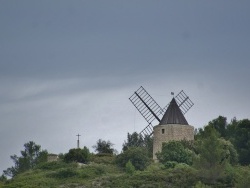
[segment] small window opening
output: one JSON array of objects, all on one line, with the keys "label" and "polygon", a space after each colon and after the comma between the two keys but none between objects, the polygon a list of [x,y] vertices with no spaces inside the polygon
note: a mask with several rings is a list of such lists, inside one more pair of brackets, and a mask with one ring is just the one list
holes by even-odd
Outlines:
[{"label": "small window opening", "polygon": [[162,134],[166,133],[165,132],[165,129],[162,129]]}]

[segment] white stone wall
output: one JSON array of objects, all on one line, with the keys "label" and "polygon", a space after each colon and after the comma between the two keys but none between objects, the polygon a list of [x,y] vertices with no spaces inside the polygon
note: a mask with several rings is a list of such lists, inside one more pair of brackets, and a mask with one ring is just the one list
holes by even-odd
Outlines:
[{"label": "white stone wall", "polygon": [[154,127],[153,140],[153,159],[156,160],[157,160],[157,158],[155,154],[158,152],[161,152],[162,148],[162,144],[163,142],[167,142],[173,140],[193,140],[194,138],[194,127],[190,125],[171,124],[167,124],[169,125],[158,125]]},{"label": "white stone wall", "polygon": [[58,155],[54,154],[48,154],[47,159],[48,162],[57,161],[59,159]]}]

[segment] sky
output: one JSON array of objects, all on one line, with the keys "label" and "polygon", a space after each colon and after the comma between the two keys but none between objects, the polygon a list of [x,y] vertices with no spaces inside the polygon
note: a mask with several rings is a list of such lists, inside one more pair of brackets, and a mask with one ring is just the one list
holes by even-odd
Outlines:
[{"label": "sky", "polygon": [[229,123],[234,116],[238,119],[250,118],[250,89],[249,85],[250,77],[250,55],[249,51],[250,47],[250,1],[246,0],[235,1],[231,0],[211,1],[189,0],[168,1],[164,0],[151,1],[145,0],[129,1],[109,0],[103,1],[99,0],[41,0],[0,0],[0,172],[14,164],[9,157],[15,153],[19,156],[24,144],[30,141],[34,142],[50,153],[65,153],[77,146],[77,134],[80,134],[80,147],[86,146],[94,153],[93,147],[98,139],[109,140],[114,144],[114,148],[120,152],[128,133],[140,132],[147,124],[128,99],[138,87],[143,86],[162,108],[171,101],[171,92],[177,93],[183,89],[195,104],[185,116],[189,124],[199,129],[220,115],[227,117]]}]

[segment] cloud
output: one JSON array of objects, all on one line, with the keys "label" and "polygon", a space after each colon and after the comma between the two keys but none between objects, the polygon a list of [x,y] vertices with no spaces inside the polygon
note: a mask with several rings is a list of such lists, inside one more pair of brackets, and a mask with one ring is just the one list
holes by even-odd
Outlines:
[{"label": "cloud", "polygon": [[99,138],[109,140],[115,144],[115,148],[120,150],[128,132],[140,131],[146,126],[146,122],[134,108],[128,99],[137,88],[142,85],[161,106],[165,106],[171,99],[170,91],[177,93],[183,89],[190,97],[195,105],[186,115],[188,122],[196,127],[201,127],[211,120],[219,115],[227,116],[229,120],[235,116],[240,119],[249,117],[249,99],[250,91],[248,86],[249,74],[249,38],[250,28],[248,22],[249,13],[248,8],[249,2],[241,3],[236,3],[232,1],[222,2],[161,2],[153,3],[149,1],[125,3],[111,1],[99,2],[90,1],[78,2],[60,1],[60,4],[49,1],[36,2],[30,1],[20,2],[3,1],[0,7],[0,21],[1,25],[0,36],[0,137],[2,141],[0,145],[0,170],[11,166],[10,155],[19,153],[24,143],[32,140],[46,149],[53,153],[67,152],[71,148],[76,146],[76,134],[81,134],[81,146],[85,145],[91,148]]}]

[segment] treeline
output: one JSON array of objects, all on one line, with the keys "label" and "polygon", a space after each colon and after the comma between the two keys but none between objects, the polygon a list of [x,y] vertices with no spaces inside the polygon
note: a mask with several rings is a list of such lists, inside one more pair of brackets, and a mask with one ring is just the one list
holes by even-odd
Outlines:
[{"label": "treeline", "polygon": [[[174,168],[182,164],[186,164],[191,177],[193,175],[196,182],[190,182],[190,186],[194,186],[198,182],[205,185],[215,187],[248,187],[250,183],[250,172],[245,170],[244,167],[249,166],[250,162],[250,120],[247,119],[239,120],[235,118],[228,122],[226,117],[220,116],[219,117],[211,121],[205,126],[195,131],[195,139],[192,141],[181,140],[183,141],[171,141],[164,144],[163,143],[162,152],[156,154],[159,162],[161,164],[167,169]],[[125,162],[130,160],[137,170],[141,170],[138,166],[138,160],[133,158],[135,155],[129,155],[132,151],[136,151],[138,147],[143,148],[148,155],[148,157],[152,157],[152,138],[147,137],[144,139],[136,133],[128,134],[127,140],[123,146],[123,152],[117,156],[117,163],[126,168]],[[143,154],[143,161],[148,165],[148,161],[144,159],[146,154]]]},{"label": "treeline", "polygon": [[47,158],[48,154],[47,150],[41,150],[41,146],[32,141],[29,142],[24,144],[24,150],[21,150],[21,156],[14,155],[10,156],[14,164],[15,165],[3,171],[3,173],[0,179],[2,181],[7,179],[6,176],[13,177],[17,176],[17,175],[35,167],[37,165],[42,163],[47,162]]},{"label": "treeline", "polygon": [[[4,181],[7,180],[7,176],[12,178],[24,172],[35,168],[40,165],[42,165],[48,161],[48,154],[47,150],[42,150],[40,145],[38,145],[34,142],[32,141],[28,141],[30,142],[24,144],[24,150],[20,150],[21,156],[14,155],[10,156],[14,164],[14,166],[10,167],[3,171],[2,177],[1,175],[0,177],[0,181]],[[67,163],[74,162],[83,163],[87,164],[92,159],[95,154],[90,153],[89,149],[88,149],[85,145],[83,149],[79,148],[76,148],[70,149],[68,153],[63,154],[59,154],[59,160],[60,160]],[[109,141],[106,141],[99,139],[96,144],[93,147],[97,153],[97,155],[111,155],[115,154],[116,150],[113,148],[113,144]]]},{"label": "treeline", "polygon": [[195,137],[195,141],[196,140],[208,137],[211,130],[211,128],[215,129],[217,133],[219,138],[223,139],[231,143],[237,151],[238,156],[239,164],[244,165],[249,165],[250,163],[250,120],[246,119],[241,120],[237,120],[236,118],[232,119],[228,124],[226,117],[219,116],[219,117],[209,122],[207,126],[204,127],[204,129],[199,129],[198,132]]},{"label": "treeline", "polygon": [[[102,182],[102,186],[112,187],[116,186],[129,187],[142,187],[146,184],[158,187],[244,187],[248,187],[250,183],[250,122],[248,119],[238,120],[234,118],[229,123],[225,117],[220,116],[211,121],[203,128],[196,130],[194,141],[171,141],[163,144],[162,152],[157,153],[158,163],[156,163],[152,160],[153,142],[153,137],[147,137],[144,138],[136,132],[127,134],[127,139],[123,145],[122,151],[119,155],[110,141],[106,141],[99,139],[93,147],[97,153],[90,153],[87,147],[76,149],[70,149],[68,153],[58,155],[61,163],[69,164],[71,163],[98,164],[113,165],[117,168],[121,169],[121,174],[114,176],[110,175],[109,179]],[[4,171],[0,181],[7,183],[6,176],[16,177],[29,169],[47,169],[57,166],[54,162],[49,168],[46,162],[47,151],[42,149],[33,142],[30,142],[25,145],[25,150],[21,152],[21,157],[11,156],[14,166]],[[69,169],[61,172],[55,176],[68,178],[72,176],[82,178],[82,171]],[[105,168],[97,170],[98,173],[105,173]]]}]

